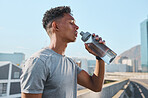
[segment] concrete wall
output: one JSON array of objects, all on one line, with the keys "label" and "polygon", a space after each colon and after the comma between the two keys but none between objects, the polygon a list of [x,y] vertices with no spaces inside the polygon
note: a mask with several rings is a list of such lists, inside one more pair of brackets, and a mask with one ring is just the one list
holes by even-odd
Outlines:
[{"label": "concrete wall", "polygon": [[94,92],[87,89],[86,89],[82,91],[80,91],[82,90],[78,91],[77,97],[80,98],[112,98],[119,90],[123,88],[125,84],[128,84],[126,83],[130,80],[121,80],[123,81],[119,81],[114,83],[105,84],[103,87],[102,91],[100,92]]},{"label": "concrete wall", "polygon": [[123,91],[123,92],[120,96],[120,98],[133,98],[134,89],[132,83],[131,85],[131,81],[127,86]]},{"label": "concrete wall", "polygon": [[123,89],[119,90],[118,93],[117,93],[111,98],[134,98],[133,94],[134,92],[133,84],[129,81],[126,85],[124,85]]}]

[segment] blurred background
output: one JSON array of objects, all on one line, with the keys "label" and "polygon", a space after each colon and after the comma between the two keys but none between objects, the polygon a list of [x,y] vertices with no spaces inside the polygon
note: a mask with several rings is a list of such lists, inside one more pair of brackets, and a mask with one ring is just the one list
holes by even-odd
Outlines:
[{"label": "blurred background", "polygon": [[[106,41],[106,45],[116,52],[117,56],[115,60],[110,64],[106,64],[106,70],[105,80],[115,81],[120,80],[124,78],[131,79],[131,77],[135,79],[147,79],[148,68],[148,4],[148,0],[102,0],[94,0],[90,1],[82,0],[42,0],[44,1],[28,0],[0,0],[0,97],[20,97],[20,92],[19,77],[21,74],[21,68],[26,60],[34,53],[39,50],[43,48],[48,47],[50,40],[46,32],[43,28],[42,23],[42,19],[45,12],[51,8],[59,6],[70,6],[72,10],[72,14],[76,21],[76,23],[79,27],[78,33],[82,31],[87,32],[98,34],[100,36]],[[81,36],[78,34],[76,42],[69,44],[66,50],[66,56],[70,57],[82,68],[92,75],[95,67],[95,57],[87,52],[85,49],[84,44],[81,40]],[[77,86],[79,90],[85,88]],[[14,90],[15,87],[18,90]],[[118,75],[119,77],[114,77]]]}]

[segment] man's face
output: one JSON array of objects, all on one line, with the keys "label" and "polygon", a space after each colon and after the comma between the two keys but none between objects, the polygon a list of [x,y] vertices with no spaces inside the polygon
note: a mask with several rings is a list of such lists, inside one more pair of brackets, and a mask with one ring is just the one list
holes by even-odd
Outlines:
[{"label": "man's face", "polygon": [[62,37],[62,41],[69,43],[70,42],[74,42],[76,39],[78,32],[77,31],[79,27],[75,24],[75,21],[73,17],[69,14],[64,14],[64,15],[59,21],[57,26],[59,31],[58,33],[58,37],[59,35],[61,39]]}]

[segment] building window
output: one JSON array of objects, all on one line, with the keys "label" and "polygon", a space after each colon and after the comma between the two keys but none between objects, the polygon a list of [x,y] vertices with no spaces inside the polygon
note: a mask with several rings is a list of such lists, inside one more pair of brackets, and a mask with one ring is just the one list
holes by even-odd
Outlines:
[{"label": "building window", "polygon": [[7,90],[7,83],[0,83],[0,96],[6,96]]},{"label": "building window", "polygon": [[10,87],[10,95],[17,94],[21,94],[20,82],[11,82]]},{"label": "building window", "polygon": [[19,78],[19,72],[14,72],[14,78]]}]

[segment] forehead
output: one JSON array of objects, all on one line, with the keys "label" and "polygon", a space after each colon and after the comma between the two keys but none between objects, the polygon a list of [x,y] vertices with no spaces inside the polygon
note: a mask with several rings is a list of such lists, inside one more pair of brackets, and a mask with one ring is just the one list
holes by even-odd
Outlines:
[{"label": "forehead", "polygon": [[76,20],[69,14],[64,14],[64,17],[62,17],[66,20]]}]

